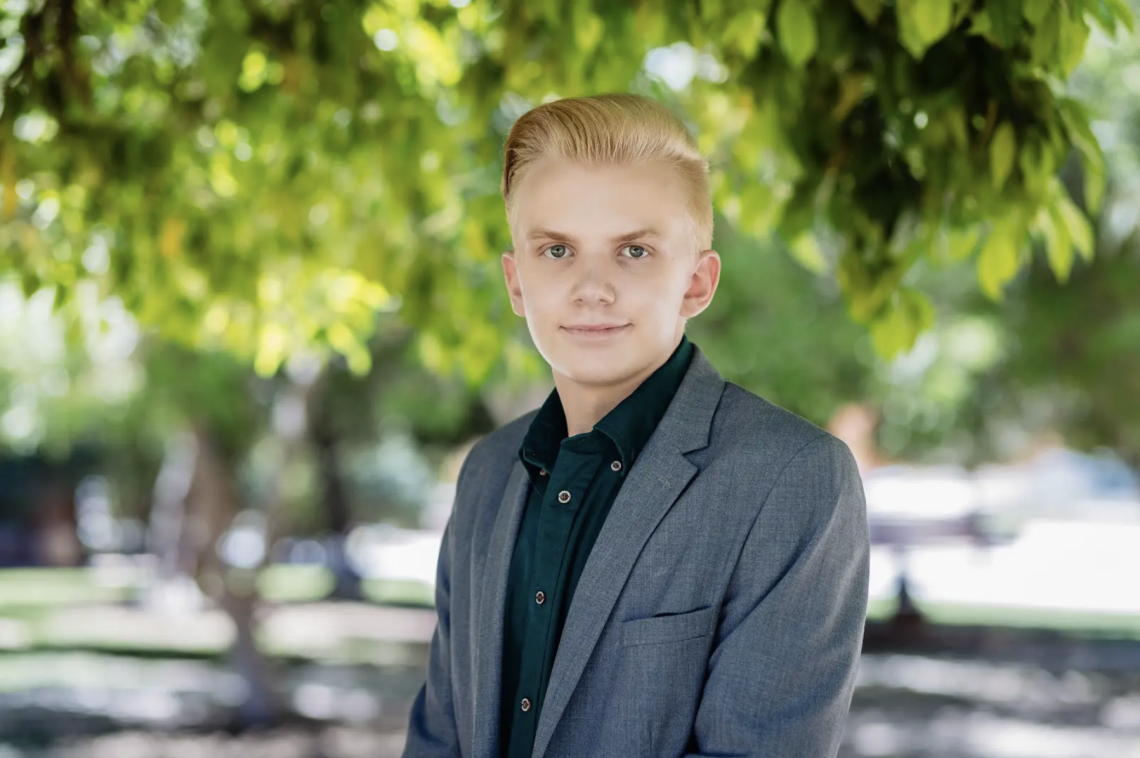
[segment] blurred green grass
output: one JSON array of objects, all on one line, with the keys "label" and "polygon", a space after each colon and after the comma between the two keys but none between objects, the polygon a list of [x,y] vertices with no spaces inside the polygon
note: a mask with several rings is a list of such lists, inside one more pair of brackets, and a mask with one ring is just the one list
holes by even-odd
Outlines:
[{"label": "blurred green grass", "polygon": [[[89,650],[148,656],[222,657],[230,639],[229,622],[218,614],[170,615],[142,610],[133,601],[144,588],[146,577],[142,572],[86,568],[69,569],[21,569],[0,571],[0,650]],[[363,581],[364,604],[320,604],[333,587],[333,575],[318,565],[275,565],[262,570],[257,581],[264,598],[275,607],[302,609],[306,603],[315,603],[314,622],[319,631],[296,634],[280,630],[262,638],[267,651],[276,656],[300,658],[331,658],[369,662],[407,657],[407,645],[423,644],[384,638],[384,634],[361,633],[359,626],[338,623],[336,607],[344,609],[391,606],[431,609],[433,600],[430,586],[414,582],[371,579]],[[1140,614],[1111,614],[1045,609],[939,604],[920,604],[920,611],[935,625],[1058,630],[1076,635],[1140,640]],[[868,621],[890,620],[897,606],[893,599],[874,599],[868,606]]]},{"label": "blurred green grass", "polygon": [[[8,615],[43,609],[95,604],[127,602],[143,588],[145,580],[139,573],[114,573],[88,568],[22,568],[0,570],[0,614]],[[258,589],[266,601],[282,603],[309,602],[325,598],[335,585],[333,575],[327,568],[317,565],[275,564],[261,571],[257,580]],[[431,588],[419,582],[381,579],[365,579],[362,584],[364,599],[375,603],[432,607],[434,603]]]},{"label": "blurred green grass", "polygon": [[[0,571],[0,650],[85,650],[148,656],[219,657],[225,654],[231,638],[231,626],[218,612],[187,614],[157,610],[150,612],[136,601],[145,589],[147,576],[138,570],[78,568],[74,569],[10,569]],[[322,627],[319,633],[289,634],[287,630],[265,636],[262,641],[268,652],[279,657],[330,658],[371,662],[407,658],[407,643],[360,634],[358,629],[341,629],[335,611],[326,602],[323,609],[312,614]],[[272,565],[261,572],[256,581],[264,599],[276,607],[298,609],[325,599],[335,583],[331,572],[318,565]],[[390,606],[431,609],[434,601],[431,588],[419,582],[367,579],[361,584],[365,603],[339,604],[343,609]]]}]

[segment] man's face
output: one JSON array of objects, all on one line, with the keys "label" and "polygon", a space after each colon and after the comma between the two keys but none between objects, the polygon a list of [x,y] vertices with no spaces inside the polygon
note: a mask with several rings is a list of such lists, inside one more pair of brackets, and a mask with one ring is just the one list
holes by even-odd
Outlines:
[{"label": "man's face", "polygon": [[502,256],[506,282],[515,314],[526,317],[532,340],[554,371],[579,384],[599,387],[614,386],[644,378],[666,360],[681,338],[685,320],[703,311],[714,294],[721,267],[716,252],[693,249],[683,180],[674,169],[661,164],[591,167],[554,159],[543,159],[530,166],[515,192],[514,251]]}]

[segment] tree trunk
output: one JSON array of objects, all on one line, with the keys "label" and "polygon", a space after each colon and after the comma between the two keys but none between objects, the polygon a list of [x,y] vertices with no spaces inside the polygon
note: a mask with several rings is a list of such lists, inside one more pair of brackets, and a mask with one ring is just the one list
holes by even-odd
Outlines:
[{"label": "tree trunk", "polygon": [[246,687],[246,697],[239,706],[235,719],[235,726],[241,729],[272,725],[280,722],[284,709],[276,684],[279,680],[277,668],[272,661],[263,654],[257,644],[256,631],[259,625],[256,617],[260,604],[260,599],[252,583],[246,592],[235,592],[232,588],[225,592],[220,604],[234,622],[235,640],[228,657],[229,668],[240,676]]},{"label": "tree trunk", "polygon": [[347,536],[354,525],[340,461],[338,438],[332,419],[329,399],[326,394],[327,381],[321,381],[313,394],[309,422],[309,436],[316,455],[321,486],[322,502],[328,515],[328,523],[333,535],[326,547],[329,552],[327,560],[335,580],[330,598],[355,601],[363,598],[362,577],[348,560],[346,548]]},{"label": "tree trunk", "polygon": [[195,592],[193,581],[200,547],[191,540],[193,529],[186,529],[188,498],[197,466],[197,440],[191,433],[180,433],[167,441],[161,466],[153,487],[153,502],[148,523],[147,548],[157,557],[157,569],[145,592],[143,602],[152,606],[181,606],[185,611],[198,607],[201,600],[200,593]]},{"label": "tree trunk", "polygon": [[235,728],[262,726],[278,722],[284,713],[279,699],[275,667],[261,652],[256,642],[260,601],[256,588],[257,567],[249,569],[226,566],[219,556],[217,546],[220,538],[230,526],[240,506],[236,481],[230,464],[220,455],[208,429],[200,426],[195,429],[197,452],[188,509],[197,519],[199,538],[198,578],[205,594],[213,598],[232,620],[235,637],[229,655],[230,667],[243,678],[246,696],[235,714]]}]

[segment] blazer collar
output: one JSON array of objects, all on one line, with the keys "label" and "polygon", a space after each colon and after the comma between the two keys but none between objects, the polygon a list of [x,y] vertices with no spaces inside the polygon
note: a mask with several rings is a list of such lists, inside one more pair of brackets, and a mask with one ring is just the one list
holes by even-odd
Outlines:
[{"label": "blazer collar", "polygon": [[689,453],[706,447],[709,443],[712,421],[725,387],[725,380],[700,349],[694,345],[694,352],[688,369],[672,401],[651,439],[660,439],[659,444],[681,454]]}]

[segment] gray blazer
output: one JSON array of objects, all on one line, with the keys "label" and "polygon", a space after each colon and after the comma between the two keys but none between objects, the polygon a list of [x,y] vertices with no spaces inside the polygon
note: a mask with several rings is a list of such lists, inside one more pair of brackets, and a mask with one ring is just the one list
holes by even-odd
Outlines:
[{"label": "gray blazer", "polygon": [[[827,432],[725,380],[698,349],[670,407],[631,470],[597,539],[573,597],[540,716],[532,758],[661,758],[671,756],[822,758],[836,755],[850,704],[861,647],[868,593],[869,541],[862,484],[849,448]],[[498,758],[502,651],[508,568],[530,483],[516,452],[534,413],[496,430],[473,448],[461,469],[453,513],[444,533],[437,578],[438,625],[431,644],[428,674],[412,710],[404,758]]]}]

